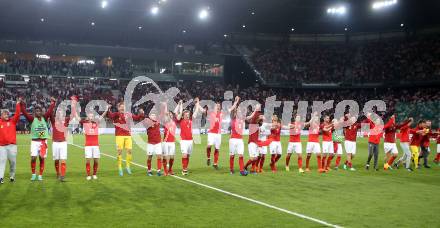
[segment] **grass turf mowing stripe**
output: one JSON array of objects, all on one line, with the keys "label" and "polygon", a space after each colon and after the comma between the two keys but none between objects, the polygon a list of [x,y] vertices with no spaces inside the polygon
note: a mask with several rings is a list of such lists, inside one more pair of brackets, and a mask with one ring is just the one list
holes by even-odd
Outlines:
[{"label": "grass turf mowing stripe", "polygon": [[[307,220],[326,226],[331,227],[338,228],[342,228],[342,226],[337,225],[315,218],[299,213],[285,209],[274,206],[260,201],[256,200],[240,195],[227,191],[211,186],[191,180],[181,177],[174,175],[173,176],[174,178],[203,187],[213,190],[244,200],[263,206],[279,211]],[[143,168],[147,169],[147,167],[143,165],[139,164],[135,162],[130,163],[141,168]],[[117,159],[116,157],[105,153],[100,153],[105,156],[113,159]],[[84,149],[84,147],[79,145],[74,144],[70,144],[76,147]]]}]

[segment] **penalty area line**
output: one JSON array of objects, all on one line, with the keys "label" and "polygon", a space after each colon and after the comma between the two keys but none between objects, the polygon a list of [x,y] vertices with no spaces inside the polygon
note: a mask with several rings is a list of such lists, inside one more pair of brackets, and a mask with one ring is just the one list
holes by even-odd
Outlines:
[{"label": "penalty area line", "polygon": [[[253,199],[240,195],[224,190],[208,185],[181,177],[175,175],[171,176],[171,177],[190,183],[203,187],[237,198],[250,202],[269,208],[282,212],[301,218],[306,220],[320,224],[325,226],[337,228],[342,228],[342,226],[337,225],[312,217],[299,213],[278,207]],[[147,169],[147,167],[141,164],[134,162],[130,163],[141,168]],[[117,157],[104,153],[100,153],[105,156],[113,159],[117,159]],[[71,145],[79,148],[84,149],[84,147],[79,145],[73,144],[69,144]]]}]

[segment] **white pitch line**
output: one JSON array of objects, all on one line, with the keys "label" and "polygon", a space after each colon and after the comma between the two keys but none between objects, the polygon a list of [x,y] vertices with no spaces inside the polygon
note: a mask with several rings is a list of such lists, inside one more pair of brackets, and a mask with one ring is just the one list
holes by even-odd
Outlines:
[{"label": "white pitch line", "polygon": [[[260,205],[276,210],[307,220],[323,225],[330,227],[338,228],[342,228],[344,227],[338,225],[332,224],[322,220],[315,218],[302,214],[292,211],[274,206],[260,201],[256,200],[240,195],[227,191],[214,187],[185,178],[174,175],[172,177],[184,181],[216,191],[244,200]],[[141,168],[143,168],[147,169],[147,167],[143,165],[139,164],[135,162],[131,162],[132,164]],[[117,157],[104,153],[101,152],[102,155],[115,159],[117,159]],[[69,144],[76,147],[84,149],[84,147],[79,145],[73,144]]]}]

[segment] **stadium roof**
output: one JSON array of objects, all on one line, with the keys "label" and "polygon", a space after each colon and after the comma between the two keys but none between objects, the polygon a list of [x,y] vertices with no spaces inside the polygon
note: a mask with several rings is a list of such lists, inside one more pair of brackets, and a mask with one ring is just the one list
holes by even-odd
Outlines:
[{"label": "stadium roof", "polygon": [[[440,23],[440,1],[436,0],[399,0],[395,6],[379,11],[372,10],[373,0],[231,0],[106,0],[105,7],[102,0],[21,0],[7,1],[0,1],[0,40],[9,38],[33,40],[63,40],[73,42],[110,43],[116,44],[145,43],[160,44],[180,42],[187,40],[196,41],[214,41],[224,39],[224,35],[235,33],[274,33],[278,34],[301,33],[344,33],[347,27],[349,32],[360,32],[394,30],[401,29],[401,24],[406,28],[415,28],[436,25]],[[327,8],[340,5],[347,7],[346,15],[328,15]],[[199,13],[201,9],[209,10],[209,16],[201,21]],[[152,6],[158,6],[158,11],[153,15]]]}]

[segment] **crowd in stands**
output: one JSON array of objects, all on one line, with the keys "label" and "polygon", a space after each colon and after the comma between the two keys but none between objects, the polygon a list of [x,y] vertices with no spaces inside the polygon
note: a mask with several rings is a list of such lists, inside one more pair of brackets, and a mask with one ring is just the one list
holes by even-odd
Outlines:
[{"label": "crowd in stands", "polygon": [[[293,101],[297,104],[299,100],[309,101],[309,114],[311,111],[312,101],[324,101],[334,100],[334,106],[341,100],[354,100],[358,102],[361,110],[366,102],[370,100],[383,100],[387,105],[387,113],[382,113],[386,117],[395,112],[399,121],[411,116],[417,120],[422,118],[431,119],[436,126],[440,118],[440,90],[436,88],[405,88],[397,90],[393,89],[357,89],[323,90],[304,89],[292,91],[292,89],[269,89],[256,86],[247,88],[212,82],[206,82],[200,83],[187,81],[174,83],[158,83],[162,91],[166,91],[170,87],[177,87],[181,92],[175,97],[176,101],[180,99],[187,100],[197,97],[207,100],[223,101],[224,92],[229,90],[244,100],[256,100],[264,104],[267,97],[276,95],[277,101]],[[117,103],[122,101],[128,81],[96,80],[82,81],[78,79],[33,77],[26,88],[19,89],[0,87],[0,107],[13,110],[18,96],[24,97],[30,111],[37,105],[48,106],[50,96],[54,96],[60,100],[68,99],[73,95],[79,95],[83,108],[91,100],[105,100],[115,108]],[[146,83],[135,88],[132,100],[137,101],[145,94],[158,91],[152,85]],[[323,114],[331,114],[335,110],[328,110]],[[280,114],[283,107],[274,110]],[[149,105],[143,105],[144,110],[148,110]]]},{"label": "crowd in stands", "polygon": [[409,80],[411,81],[440,80],[440,37],[426,37],[409,40],[385,40],[363,43],[352,43],[333,45],[312,44],[308,45],[281,44],[265,49],[255,49],[252,61],[257,69],[267,81],[278,82],[282,81],[312,83],[338,83],[342,82],[357,83]]}]

